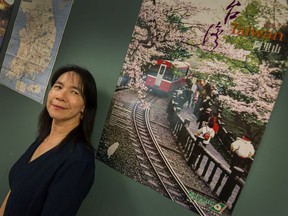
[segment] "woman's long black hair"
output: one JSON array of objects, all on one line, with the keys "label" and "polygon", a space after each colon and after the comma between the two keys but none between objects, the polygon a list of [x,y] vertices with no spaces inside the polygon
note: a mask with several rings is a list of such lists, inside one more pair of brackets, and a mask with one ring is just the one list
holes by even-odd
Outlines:
[{"label": "woman's long black hair", "polygon": [[[59,77],[63,74],[67,72],[73,72],[79,75],[82,88],[83,90],[83,95],[85,106],[85,108],[79,125],[75,128],[66,136],[62,142],[63,143],[69,140],[72,140],[76,142],[81,140],[88,148],[92,150],[94,149],[91,142],[91,138],[93,130],[97,107],[97,88],[96,83],[91,73],[87,69],[80,67],[76,65],[67,65],[60,68],[54,72],[50,81],[51,87],[52,87]],[[38,124],[39,135],[38,137],[40,143],[50,134],[51,129],[52,119],[49,114],[46,105],[40,114]]]}]

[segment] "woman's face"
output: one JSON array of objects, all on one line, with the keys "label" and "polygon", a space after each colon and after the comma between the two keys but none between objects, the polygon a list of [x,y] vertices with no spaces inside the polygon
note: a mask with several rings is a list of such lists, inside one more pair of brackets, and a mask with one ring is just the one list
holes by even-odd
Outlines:
[{"label": "woman's face", "polygon": [[72,71],[70,71],[61,75],[54,84],[48,94],[48,97],[46,105],[49,114],[53,121],[67,123],[75,124],[76,127],[79,124],[82,113],[84,112],[85,104],[83,96],[83,91],[79,75]]}]

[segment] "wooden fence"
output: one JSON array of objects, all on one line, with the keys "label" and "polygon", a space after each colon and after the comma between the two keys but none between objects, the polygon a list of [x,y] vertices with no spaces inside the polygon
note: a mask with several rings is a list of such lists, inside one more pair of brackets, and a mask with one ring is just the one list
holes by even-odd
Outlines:
[{"label": "wooden fence", "polygon": [[[245,179],[247,170],[236,167],[226,167],[213,155],[203,146],[201,142],[195,141],[197,140],[193,134],[188,128],[190,122],[186,119],[181,118],[179,114],[181,110],[177,105],[173,97],[168,106],[168,119],[170,123],[170,128],[172,132],[177,140],[188,163],[191,167],[211,189],[215,196],[219,197],[219,200],[227,204],[230,209],[233,209],[236,202],[245,183]],[[219,132],[216,139],[219,141],[219,145],[221,145],[228,150],[231,144],[234,140],[233,135],[225,128],[223,123],[219,122]],[[248,167],[248,170],[253,162],[252,158]]]}]

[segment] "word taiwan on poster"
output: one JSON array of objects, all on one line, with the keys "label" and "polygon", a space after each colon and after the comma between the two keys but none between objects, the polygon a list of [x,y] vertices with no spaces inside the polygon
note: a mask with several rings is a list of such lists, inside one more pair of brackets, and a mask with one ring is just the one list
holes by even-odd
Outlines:
[{"label": "word taiwan on poster", "polygon": [[287,66],[287,33],[288,3],[283,0],[219,0],[215,1],[201,0],[144,0],[142,4],[117,84],[97,152],[97,159],[132,179],[142,184],[184,207],[200,215],[231,215],[247,179],[254,160],[261,145],[261,140],[279,92]]},{"label": "word taiwan on poster", "polygon": [[56,58],[58,51],[73,2],[73,0],[22,0],[18,11],[11,36],[0,73],[0,83],[42,104],[48,83]]}]

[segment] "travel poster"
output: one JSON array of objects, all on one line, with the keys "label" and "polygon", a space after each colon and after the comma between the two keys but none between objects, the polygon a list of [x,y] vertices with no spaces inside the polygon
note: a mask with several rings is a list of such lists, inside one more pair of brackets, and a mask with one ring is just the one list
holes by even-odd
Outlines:
[{"label": "travel poster", "polygon": [[251,167],[261,145],[261,139],[265,131],[287,67],[287,0],[219,0],[215,1],[201,0],[144,0],[141,7],[119,77],[97,152],[97,159],[130,178],[199,215],[231,215],[247,179]]}]

